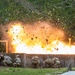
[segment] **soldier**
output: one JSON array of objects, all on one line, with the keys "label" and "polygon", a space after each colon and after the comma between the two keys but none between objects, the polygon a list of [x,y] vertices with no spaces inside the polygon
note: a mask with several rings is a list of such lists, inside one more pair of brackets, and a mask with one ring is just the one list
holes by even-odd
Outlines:
[{"label": "soldier", "polygon": [[12,64],[12,58],[9,56],[6,55],[4,56],[3,65],[7,66],[11,66]]},{"label": "soldier", "polygon": [[33,56],[32,59],[31,63],[32,61],[32,67],[34,68],[38,68],[40,64],[40,60],[39,60],[38,56]]},{"label": "soldier", "polygon": [[44,66],[48,68],[53,66],[54,63],[51,58],[47,58],[44,62]]},{"label": "soldier", "polygon": [[0,65],[3,65],[4,55],[2,54],[0,54]]},{"label": "soldier", "polygon": [[20,55],[16,55],[16,57],[13,64],[14,67],[21,67],[21,60],[19,56]]},{"label": "soldier", "polygon": [[56,57],[55,57],[52,59],[54,63],[54,67],[60,67],[60,60]]}]

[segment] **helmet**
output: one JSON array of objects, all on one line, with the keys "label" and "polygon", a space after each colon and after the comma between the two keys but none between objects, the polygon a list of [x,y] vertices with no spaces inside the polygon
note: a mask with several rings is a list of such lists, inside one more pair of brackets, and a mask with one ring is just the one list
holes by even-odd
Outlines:
[{"label": "helmet", "polygon": [[19,57],[19,55],[16,55],[16,57]]}]

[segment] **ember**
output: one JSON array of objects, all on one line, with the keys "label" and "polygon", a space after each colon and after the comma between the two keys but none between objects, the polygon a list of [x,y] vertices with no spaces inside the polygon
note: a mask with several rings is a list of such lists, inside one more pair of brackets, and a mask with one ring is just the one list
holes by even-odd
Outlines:
[{"label": "ember", "polygon": [[10,23],[8,26],[8,35],[9,33],[8,37],[9,37],[8,39],[11,47],[9,48],[10,50],[10,52],[15,53],[23,53],[38,54],[73,54],[75,51],[74,52],[75,47],[74,45],[70,45],[71,40],[67,45],[65,42],[62,41],[66,38],[64,38],[65,36],[64,31],[60,30],[62,29],[55,28],[53,24],[52,23],[42,22],[38,23],[40,22],[37,22],[31,25],[32,24],[25,24],[18,22],[14,23]]}]

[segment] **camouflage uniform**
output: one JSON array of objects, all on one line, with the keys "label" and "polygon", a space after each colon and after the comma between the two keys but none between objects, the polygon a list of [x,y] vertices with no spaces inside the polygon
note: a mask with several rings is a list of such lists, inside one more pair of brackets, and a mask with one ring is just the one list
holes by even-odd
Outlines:
[{"label": "camouflage uniform", "polygon": [[3,65],[4,55],[2,54],[0,54],[0,65]]},{"label": "camouflage uniform", "polygon": [[15,62],[13,64],[14,67],[20,67],[21,65],[21,60],[19,56],[20,55],[16,55]]},{"label": "camouflage uniform", "polygon": [[38,68],[40,64],[40,60],[39,60],[38,56],[33,56],[32,59],[31,63],[32,61],[32,67],[34,68]]},{"label": "camouflage uniform", "polygon": [[52,67],[54,63],[51,58],[47,58],[44,62],[44,67],[48,67],[46,68]]},{"label": "camouflage uniform", "polygon": [[9,56],[5,55],[4,57],[3,64],[6,66],[11,66],[12,64],[12,58]]},{"label": "camouflage uniform", "polygon": [[55,56],[52,60],[54,61],[54,67],[60,67],[60,60],[56,57]]}]

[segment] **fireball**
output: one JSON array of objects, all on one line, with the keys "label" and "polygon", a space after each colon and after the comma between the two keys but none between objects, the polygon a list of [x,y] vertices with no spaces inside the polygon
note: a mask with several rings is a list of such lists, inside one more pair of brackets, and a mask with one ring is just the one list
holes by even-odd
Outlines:
[{"label": "fireball", "polygon": [[[12,24],[12,26],[9,30],[9,35],[11,38],[11,44],[13,47],[14,48],[13,53],[23,53],[38,54],[73,54],[75,51],[75,46],[73,45],[70,46],[70,44],[67,44],[63,42],[65,36],[64,31],[63,31],[60,29],[54,27],[51,23],[41,22],[39,23],[37,22],[32,25],[30,24],[24,24],[18,23]],[[61,40],[63,41],[60,41]]]}]

